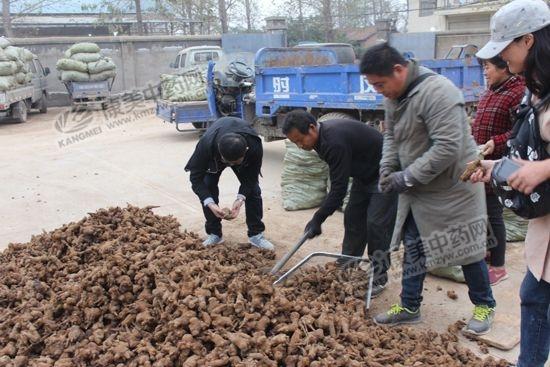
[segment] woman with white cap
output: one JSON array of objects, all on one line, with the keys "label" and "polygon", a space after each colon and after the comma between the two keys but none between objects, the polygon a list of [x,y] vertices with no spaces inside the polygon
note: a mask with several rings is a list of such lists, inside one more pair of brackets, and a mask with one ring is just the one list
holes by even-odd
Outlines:
[{"label": "woman with white cap", "polygon": [[[515,0],[498,10],[491,20],[491,40],[476,55],[484,60],[499,55],[506,61],[511,72],[524,74],[528,92],[524,102],[525,106],[518,115],[519,119],[512,137],[508,142],[511,156],[516,165],[508,162],[508,173],[504,174],[504,161],[482,161],[482,168],[476,171],[470,179],[474,182],[491,182],[494,187],[500,185],[503,189],[501,203],[517,212],[528,207],[532,209],[527,217],[530,218],[525,244],[526,261],[528,269],[520,289],[521,309],[521,331],[520,352],[517,367],[543,367],[548,358],[550,347],[550,200],[550,103],[550,10],[544,0]],[[520,198],[523,202],[507,199],[503,199],[507,194],[511,199]],[[497,181],[505,176],[503,183]]]}]

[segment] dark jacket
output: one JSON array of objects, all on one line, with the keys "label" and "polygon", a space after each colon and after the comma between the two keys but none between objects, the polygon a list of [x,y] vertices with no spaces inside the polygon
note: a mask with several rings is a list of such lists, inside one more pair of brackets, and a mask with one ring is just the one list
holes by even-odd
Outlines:
[{"label": "dark jacket", "polygon": [[382,154],[382,148],[383,138],[381,133],[375,129],[361,122],[352,120],[338,119],[319,123],[319,138],[314,150],[318,153],[319,157],[329,165],[331,190],[314,216],[323,221],[341,206],[346,195],[350,176],[355,180],[359,180],[365,185],[376,184],[378,178],[379,164]]},{"label": "dark jacket", "polygon": [[252,127],[242,119],[231,117],[224,117],[219,119],[207,129],[205,133],[200,139],[194,151],[185,168],[186,171],[190,172],[190,179],[193,191],[199,198],[202,201],[209,197],[213,197],[213,195],[203,181],[206,174],[218,174],[228,166],[222,161],[218,148],[218,142],[222,135],[229,133],[236,133],[242,135],[246,140],[249,148],[241,165],[232,167],[238,177],[241,184],[238,193],[247,197],[253,191],[258,182],[262,161],[263,152],[261,139]]}]

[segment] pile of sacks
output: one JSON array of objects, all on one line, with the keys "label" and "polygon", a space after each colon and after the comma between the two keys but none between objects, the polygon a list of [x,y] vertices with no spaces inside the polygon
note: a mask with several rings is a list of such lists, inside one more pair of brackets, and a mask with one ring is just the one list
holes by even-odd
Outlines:
[{"label": "pile of sacks", "polygon": [[199,101],[207,99],[206,90],[207,81],[206,78],[206,71],[197,67],[178,75],[174,74],[160,74],[161,84],[161,98],[173,102],[178,102]]},{"label": "pile of sacks", "polygon": [[105,81],[116,76],[116,66],[112,59],[101,55],[99,46],[94,43],[85,43],[76,43],[65,52],[65,57],[61,59],[56,63],[56,67],[60,72],[60,79],[65,82]]},{"label": "pile of sacks", "polygon": [[28,63],[32,61],[35,55],[27,49],[18,47],[12,46],[9,40],[3,37],[0,37],[0,91],[5,91],[17,88],[17,87],[31,83],[32,77]]}]

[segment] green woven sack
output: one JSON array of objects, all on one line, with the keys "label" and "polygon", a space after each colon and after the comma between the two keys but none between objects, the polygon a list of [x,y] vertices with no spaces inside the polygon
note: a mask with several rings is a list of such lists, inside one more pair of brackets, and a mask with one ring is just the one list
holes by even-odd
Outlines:
[{"label": "green woven sack", "polygon": [[98,45],[94,43],[84,42],[83,43],[79,43],[72,45],[69,49],[71,53],[71,56],[78,53],[99,53],[100,49]]},{"label": "green woven sack", "polygon": [[61,80],[65,82],[72,82],[70,81],[77,82],[82,82],[89,81],[90,79],[89,75],[90,74],[77,71],[62,71],[61,76]]},{"label": "green woven sack", "polygon": [[56,64],[56,68],[59,70],[66,71],[77,71],[83,73],[87,73],[87,65],[84,63],[76,60],[63,58],[63,59],[58,60]]},{"label": "green woven sack", "polygon": [[293,143],[287,140],[285,143],[286,150],[281,178],[281,183],[283,204],[283,208],[290,211],[318,207],[327,195],[327,184],[329,172],[328,165],[318,157],[317,153],[313,151],[306,151],[299,148]]},{"label": "green woven sack", "polygon": [[86,63],[97,62],[101,57],[102,56],[98,53],[78,53],[71,55],[71,59]]}]

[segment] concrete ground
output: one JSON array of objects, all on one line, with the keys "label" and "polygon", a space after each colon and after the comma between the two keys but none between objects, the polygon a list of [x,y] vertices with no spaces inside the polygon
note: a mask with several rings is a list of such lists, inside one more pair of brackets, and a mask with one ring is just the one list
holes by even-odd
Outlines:
[{"label": "concrete ground", "polygon": [[[191,190],[184,167],[199,137],[199,132],[178,133],[172,125],[164,123],[155,116],[152,103],[147,103],[143,107],[115,117],[105,117],[102,112],[70,114],[63,108],[51,108],[46,115],[32,114],[27,122],[22,124],[0,123],[0,218],[3,229],[0,234],[0,250],[12,242],[27,242],[33,234],[51,230],[65,223],[77,220],[99,208],[131,204],[140,206],[157,205],[156,213],[176,215],[183,229],[204,233],[201,206]],[[284,153],[284,143],[279,141],[264,144],[264,159],[261,183],[264,200],[264,213],[267,237],[275,243],[278,257],[282,256],[300,236],[314,210],[287,212],[282,209],[280,194],[280,176]],[[451,323],[470,318],[473,305],[469,302],[466,286],[429,276],[425,284],[422,324],[414,327],[445,331]],[[493,288],[498,305],[497,312],[501,317],[503,325],[512,325],[512,331],[504,334],[519,334],[519,303],[518,290],[525,271],[521,244],[509,244],[507,256],[507,267],[511,278]],[[343,234],[343,215],[336,212],[323,226],[324,235],[305,244],[294,258],[299,258],[314,250],[338,252]],[[231,205],[239,184],[230,170],[222,175],[220,188],[222,205]],[[223,224],[225,239],[231,241],[246,241],[246,229],[243,211],[237,220]],[[398,300],[400,285],[398,281],[393,283],[385,293],[373,302],[371,314],[381,311]],[[506,352],[489,348],[489,354],[515,362],[520,348],[516,347]],[[453,301],[446,296],[447,290],[455,290],[459,298]],[[479,346],[463,338],[463,342],[480,354]]]}]

